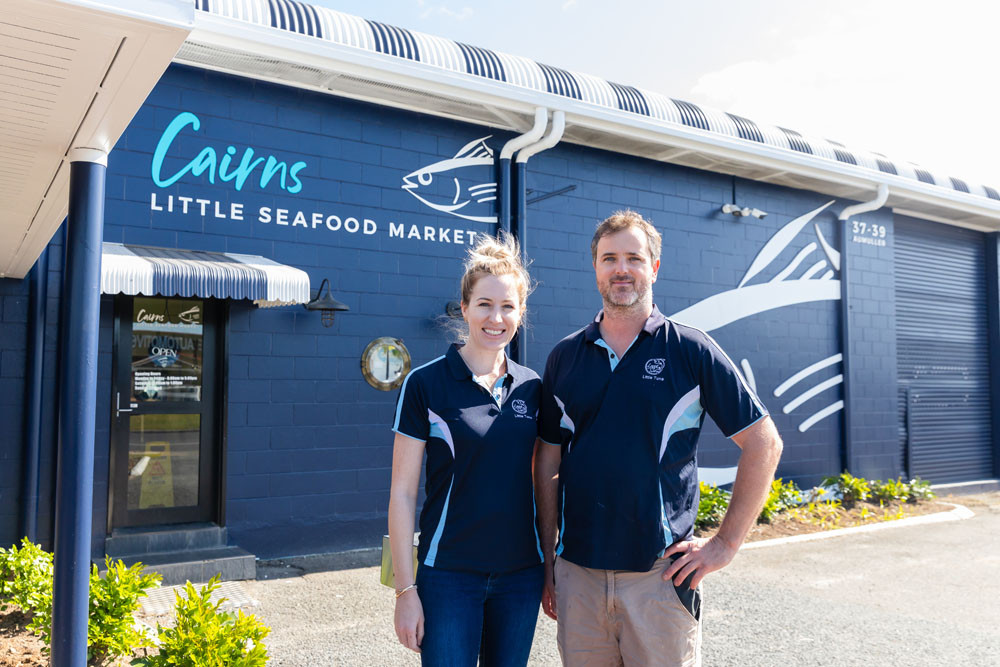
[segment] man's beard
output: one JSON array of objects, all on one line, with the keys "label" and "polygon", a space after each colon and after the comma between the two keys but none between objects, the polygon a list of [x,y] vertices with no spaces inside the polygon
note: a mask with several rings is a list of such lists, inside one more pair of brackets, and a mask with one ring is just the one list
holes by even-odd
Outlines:
[{"label": "man's beard", "polygon": [[605,311],[611,311],[621,313],[629,313],[643,308],[647,303],[651,303],[651,290],[649,285],[639,281],[633,280],[630,286],[632,289],[624,293],[612,285],[613,280],[601,285],[599,291],[602,297]]}]

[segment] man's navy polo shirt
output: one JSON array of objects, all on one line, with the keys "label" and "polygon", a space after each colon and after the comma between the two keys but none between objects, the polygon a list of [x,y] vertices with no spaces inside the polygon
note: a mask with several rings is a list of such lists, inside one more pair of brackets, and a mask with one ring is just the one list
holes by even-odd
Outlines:
[{"label": "man's navy polo shirt", "polygon": [[402,385],[393,428],[395,432],[426,443],[426,499],[420,515],[419,560],[423,565],[474,572],[507,572],[539,564],[542,556],[536,528],[532,465],[541,383],[536,372],[507,359],[507,375],[499,380],[492,394],[477,382],[455,345],[444,355],[412,371]]},{"label": "man's navy polo shirt", "polygon": [[654,307],[642,330],[620,360],[601,337],[599,323],[603,313],[592,324],[560,341],[549,356],[544,374],[539,436],[547,442],[563,446],[560,473],[560,538],[556,554],[578,565],[600,569],[648,571],[667,545],[692,536],[698,503],[696,445],[706,411],[729,438],[768,414],[729,357],[706,332],[668,320]]}]

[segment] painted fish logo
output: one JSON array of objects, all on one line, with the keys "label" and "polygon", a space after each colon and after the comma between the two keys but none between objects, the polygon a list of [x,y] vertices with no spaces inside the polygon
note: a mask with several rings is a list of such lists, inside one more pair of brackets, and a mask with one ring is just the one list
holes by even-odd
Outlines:
[{"label": "painted fish logo", "polygon": [[[421,168],[405,176],[401,187],[423,203],[435,210],[469,220],[485,223],[497,223],[497,217],[494,211],[497,184],[494,180],[482,181],[482,174],[491,174],[495,155],[485,141],[493,135],[489,135],[466,144],[452,157]],[[484,167],[492,168],[488,173]]]},{"label": "painted fish logo", "polygon": [[645,365],[645,370],[648,375],[659,375],[663,370],[665,366],[665,358],[654,358],[648,360]]},{"label": "painted fish logo", "polygon": [[512,402],[512,406],[515,412],[522,415],[527,413],[527,407],[525,401],[517,399]]}]

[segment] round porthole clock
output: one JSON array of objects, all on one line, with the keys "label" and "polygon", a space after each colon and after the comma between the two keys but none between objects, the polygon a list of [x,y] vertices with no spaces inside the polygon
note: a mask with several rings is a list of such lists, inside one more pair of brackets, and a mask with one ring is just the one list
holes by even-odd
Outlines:
[{"label": "round porthole clock", "polygon": [[389,391],[399,387],[410,370],[411,366],[411,357],[402,340],[390,337],[379,337],[369,343],[362,354],[361,361],[362,372],[367,382],[376,389],[383,391]]}]

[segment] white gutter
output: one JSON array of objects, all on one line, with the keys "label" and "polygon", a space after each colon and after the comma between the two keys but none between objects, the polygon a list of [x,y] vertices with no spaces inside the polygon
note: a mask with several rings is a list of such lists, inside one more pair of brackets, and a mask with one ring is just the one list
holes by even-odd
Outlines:
[{"label": "white gutter", "polygon": [[847,221],[851,216],[876,210],[884,206],[888,198],[889,192],[888,184],[882,183],[878,185],[876,198],[870,201],[857,204],[846,207],[841,213],[839,217],[839,221]]},{"label": "white gutter", "polygon": [[500,156],[500,160],[510,160],[515,152],[541,139],[546,127],[548,110],[544,107],[537,107],[535,111],[533,127],[528,131],[506,142],[501,151]]},{"label": "white gutter", "polygon": [[537,142],[524,148],[518,152],[516,159],[516,163],[526,163],[528,159],[538,153],[553,147],[559,142],[562,137],[565,127],[565,112],[556,110],[553,114],[552,123],[549,132],[544,138]]}]

